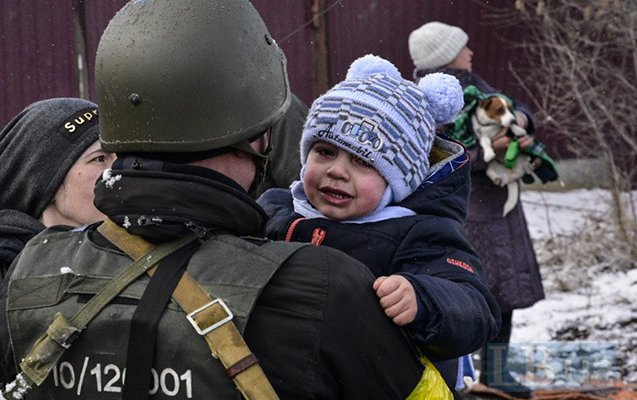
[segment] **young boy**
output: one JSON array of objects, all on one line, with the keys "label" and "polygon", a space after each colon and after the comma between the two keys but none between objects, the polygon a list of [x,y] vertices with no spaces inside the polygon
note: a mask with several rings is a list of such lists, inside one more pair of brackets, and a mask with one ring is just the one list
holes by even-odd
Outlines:
[{"label": "young boy", "polygon": [[272,218],[267,225],[270,238],[306,242],[338,248],[366,264],[377,278],[373,287],[386,314],[398,325],[405,327],[420,349],[433,360],[455,360],[436,363],[450,388],[454,388],[456,381],[457,358],[478,349],[498,332],[499,326],[499,310],[480,275],[481,263],[465,236],[463,226],[468,190],[467,156],[462,145],[435,136],[436,125],[451,121],[462,107],[462,90],[456,78],[443,74],[433,74],[421,80],[418,85],[402,78],[394,65],[378,57],[369,55],[356,60],[350,67],[346,79],[317,99],[310,109],[301,140],[301,177],[289,189],[269,189],[258,201]]}]

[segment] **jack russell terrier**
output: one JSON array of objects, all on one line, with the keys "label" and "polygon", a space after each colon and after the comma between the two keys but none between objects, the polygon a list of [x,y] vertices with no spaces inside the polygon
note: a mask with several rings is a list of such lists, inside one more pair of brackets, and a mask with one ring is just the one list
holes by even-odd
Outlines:
[{"label": "jack russell terrier", "polygon": [[498,186],[507,186],[508,196],[503,208],[503,216],[507,215],[516,205],[519,197],[519,179],[526,174],[530,173],[535,169],[528,156],[521,153],[514,155],[510,165],[505,165],[496,159],[496,155],[492,145],[493,140],[512,132],[514,140],[527,135],[526,130],[516,123],[516,119],[511,101],[500,95],[492,95],[479,101],[471,117],[471,126],[483,151],[483,160],[488,163],[486,175]]}]

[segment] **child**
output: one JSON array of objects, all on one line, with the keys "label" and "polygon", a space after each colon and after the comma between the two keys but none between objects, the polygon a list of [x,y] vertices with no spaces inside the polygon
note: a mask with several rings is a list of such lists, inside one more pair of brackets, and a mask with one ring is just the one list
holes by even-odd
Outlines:
[{"label": "child", "polygon": [[[463,226],[468,190],[467,173],[454,173],[468,161],[463,146],[435,136],[436,124],[450,122],[463,106],[462,91],[456,78],[443,74],[433,74],[421,80],[418,86],[402,78],[395,66],[379,57],[368,55],[352,63],[345,80],[317,99],[310,109],[301,140],[301,177],[289,189],[269,189],[258,201],[271,217],[267,230],[271,238],[306,242],[338,248],[366,264],[377,278],[373,287],[385,312],[397,325],[404,326],[423,352],[433,360],[451,360],[474,351],[496,334],[499,328],[498,308],[480,276],[481,264],[465,236]],[[436,363],[451,389],[455,387],[458,362]],[[443,158],[430,166],[429,159]]]}]

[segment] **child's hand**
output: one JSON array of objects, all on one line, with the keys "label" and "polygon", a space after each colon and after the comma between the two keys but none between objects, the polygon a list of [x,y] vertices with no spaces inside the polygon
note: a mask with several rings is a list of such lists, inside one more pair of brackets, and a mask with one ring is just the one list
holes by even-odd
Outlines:
[{"label": "child's hand", "polygon": [[415,291],[410,282],[402,276],[398,275],[392,275],[390,276],[381,276],[375,280],[373,287],[387,316],[391,318],[395,324],[402,326],[414,321],[417,313],[417,301]]}]

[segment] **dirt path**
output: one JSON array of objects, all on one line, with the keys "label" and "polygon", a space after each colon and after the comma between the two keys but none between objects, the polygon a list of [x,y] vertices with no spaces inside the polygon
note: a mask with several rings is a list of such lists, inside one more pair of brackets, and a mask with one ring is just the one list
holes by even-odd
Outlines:
[{"label": "dirt path", "polygon": [[[557,390],[541,390],[535,391],[532,400],[603,400],[607,399],[614,400],[637,400],[637,385],[627,385],[619,384],[618,386],[581,389]],[[463,394],[463,398],[467,400],[492,400],[496,399],[513,400],[518,399],[503,392],[489,388],[480,384],[476,384],[467,392]]]}]

